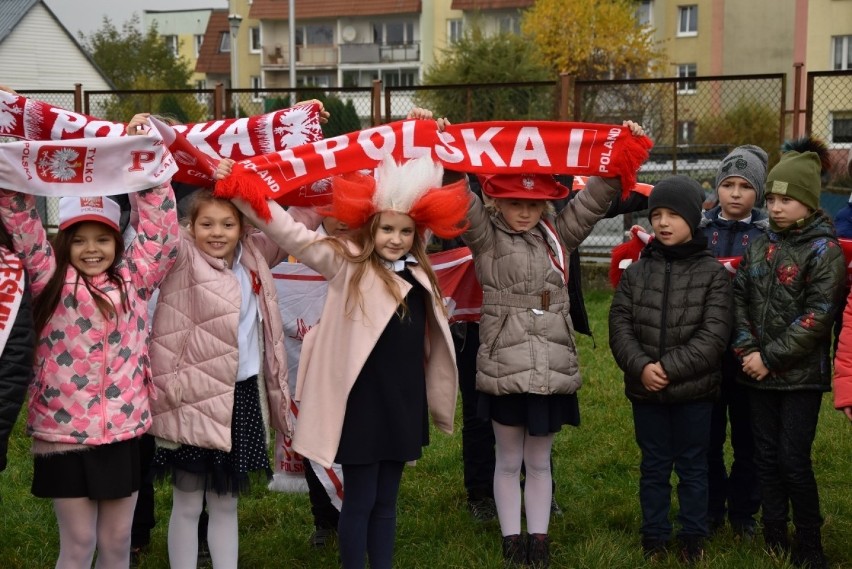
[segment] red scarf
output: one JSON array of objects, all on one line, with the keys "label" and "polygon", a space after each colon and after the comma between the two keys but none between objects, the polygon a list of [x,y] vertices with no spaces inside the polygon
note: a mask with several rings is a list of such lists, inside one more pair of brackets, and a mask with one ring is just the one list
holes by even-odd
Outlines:
[{"label": "red scarf", "polygon": [[3,249],[0,252],[0,354],[2,354],[16,320],[24,292],[25,282],[24,266],[20,258],[13,252]]},{"label": "red scarf", "polygon": [[388,154],[399,161],[429,155],[448,169],[473,173],[536,173],[594,175],[621,178],[625,194],[636,185],[636,172],[648,156],[652,143],[647,137],[634,137],[626,127],[583,123],[502,121],[452,125],[439,133],[436,121],[408,120],[388,124],[245,160],[235,165],[232,175],[217,184],[216,194],[222,197],[239,196],[249,202],[262,217],[269,218],[264,203],[267,198],[278,199],[294,190],[331,175],[373,168]]}]

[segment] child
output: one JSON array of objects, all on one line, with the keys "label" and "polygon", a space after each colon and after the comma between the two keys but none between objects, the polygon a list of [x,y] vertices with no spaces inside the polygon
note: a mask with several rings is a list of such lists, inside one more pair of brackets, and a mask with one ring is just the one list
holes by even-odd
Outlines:
[{"label": "child", "polygon": [[404,462],[418,459],[428,441],[428,410],[439,429],[452,432],[457,390],[453,345],[438,283],[426,257],[423,233],[428,229],[442,238],[461,234],[466,196],[464,181],[441,189],[443,169],[425,156],[398,166],[388,157],[377,170],[377,179],[357,173],[333,179],[333,204],[327,213],[347,224],[352,232],[341,238],[320,238],[271,201],[272,219],[268,224],[258,219],[242,201],[241,210],[276,241],[328,280],[328,293],[319,324],[305,336],[301,355],[296,396],[302,403],[293,446],[297,452],[328,468],[335,461],[342,465],[346,490],[338,528],[340,555],[344,569],[365,567],[365,553],[372,569],[391,569],[396,521],[396,503]]},{"label": "child", "polygon": [[646,557],[653,558],[665,554],[672,529],[669,514],[671,499],[670,479],[673,465],[678,478],[680,558],[687,563],[694,563],[703,556],[703,541],[707,534],[707,454],[712,406],[719,393],[721,357],[731,335],[731,285],[726,269],[708,252],[704,235],[698,230],[704,193],[699,184],[686,176],[673,176],[659,181],[649,196],[649,218],[656,237],[643,250],[640,259],[625,270],[613,298],[609,319],[610,347],[617,364],[624,372],[625,392],[633,407],[635,435],[642,454],[640,485],[640,503],[642,511],[642,546]]},{"label": "child", "polygon": [[[741,365],[729,345],[723,356],[721,365],[722,379],[720,399],[713,406],[708,464],[708,513],[711,532],[724,526],[726,513],[735,535],[745,539],[753,538],[755,531],[755,517],[761,505],[753,457],[754,449],[746,391],[735,379],[741,371]],[[768,155],[758,146],[747,145],[736,148],[723,159],[716,174],[715,186],[719,204],[705,213],[699,226],[706,236],[708,247],[716,258],[741,257],[749,244],[761,235],[768,228],[768,220],[762,209]],[[729,476],[725,465],[724,450],[729,420],[733,458]]]},{"label": "child", "polygon": [[9,436],[15,424],[33,374],[32,364],[35,345],[35,334],[33,318],[33,306],[28,274],[16,252],[12,237],[0,218],[0,271],[3,293],[0,297],[0,313],[3,317],[3,324],[0,328],[0,472],[5,470],[7,462],[7,452]]},{"label": "child", "polygon": [[766,188],[770,230],[748,248],[734,280],[736,328],[733,346],[742,363],[743,374],[738,379],[748,387],[755,446],[755,459],[761,488],[764,539],[769,550],[778,554],[789,549],[787,529],[788,511],[792,507],[797,543],[793,556],[794,564],[816,568],[827,567],[821,541],[820,528],[822,524],[817,486],[811,462],[811,453],[823,391],[830,391],[831,365],[829,354],[834,314],[841,302],[845,276],[845,262],[830,218],[819,209],[821,159],[817,153],[802,148],[785,153],[767,177]]},{"label": "child", "polygon": [[[176,263],[162,283],[153,323],[151,355],[156,400],[152,403],[153,423],[151,433],[161,440],[153,464],[172,471],[173,503],[168,536],[169,562],[174,569],[195,567],[198,553],[198,521],[205,498],[209,515],[207,542],[215,569],[238,567],[237,497],[249,488],[249,473],[258,472],[270,477],[267,419],[278,429],[289,433],[289,401],[284,350],[284,333],[270,268],[288,256],[260,232],[245,229],[241,214],[230,202],[215,198],[209,190],[198,190],[189,206],[188,227],[182,230]],[[318,217],[301,211],[299,215],[316,226]],[[224,160],[219,167],[229,169],[233,161]]]},{"label": "child", "polygon": [[35,358],[35,377],[30,387],[27,431],[33,438],[34,470],[31,490],[36,497],[52,498],[60,532],[59,568],[90,567],[97,546],[97,568],[128,567],[131,523],[139,484],[139,437],[150,428],[147,300],[175,259],[178,226],[172,190],[168,184],[138,193],[139,234],[126,251],[118,228],[120,207],[109,198],[62,198],[59,203],[59,230],[51,246],[35,210],[35,200],[29,195],[5,194],[0,199],[0,209],[32,277],[32,289],[35,299],[35,328],[38,339]]},{"label": "child", "polygon": [[[471,193],[467,214],[470,226],[463,238],[472,251],[476,272],[483,290],[476,383],[479,416],[492,422],[495,438],[494,498],[501,529],[503,558],[510,567],[528,563],[543,568],[549,565],[548,529],[552,497],[550,459],[552,440],[563,424],[579,424],[579,409],[575,393],[581,384],[569,310],[567,261],[570,251],[579,245],[606,211],[621,185],[615,180],[605,182],[593,177],[589,187],[568,203],[558,217],[549,216],[549,201],[566,197],[569,191],[550,175],[495,175],[482,178],[482,192],[494,200],[494,213],[490,215],[478,197]],[[529,543],[521,536],[521,500],[520,473],[522,463],[526,469],[524,494]],[[643,133],[640,126],[628,120],[625,124],[636,136]]]}]

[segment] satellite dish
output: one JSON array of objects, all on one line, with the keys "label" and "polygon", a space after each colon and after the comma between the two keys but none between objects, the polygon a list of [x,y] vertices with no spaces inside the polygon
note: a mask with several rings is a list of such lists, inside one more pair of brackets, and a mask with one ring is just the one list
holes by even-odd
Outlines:
[{"label": "satellite dish", "polygon": [[351,42],[355,40],[357,36],[356,30],[352,25],[348,25],[342,28],[341,34],[342,38],[345,42]]}]

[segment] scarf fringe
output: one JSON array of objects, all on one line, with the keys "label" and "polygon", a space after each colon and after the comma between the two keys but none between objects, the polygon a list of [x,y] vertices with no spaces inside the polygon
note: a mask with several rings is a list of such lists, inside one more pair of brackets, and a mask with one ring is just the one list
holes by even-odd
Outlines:
[{"label": "scarf fringe", "polygon": [[265,196],[249,173],[238,171],[240,165],[235,165],[234,170],[227,178],[217,181],[215,185],[213,195],[218,198],[225,199],[239,198],[247,202],[254,211],[262,220],[267,222],[271,221],[271,212]]},{"label": "scarf fringe", "polygon": [[653,143],[650,138],[644,136],[640,137],[634,136],[628,133],[620,142],[620,150],[617,159],[619,174],[622,186],[622,198],[627,199],[637,183],[637,172],[644,162],[648,159]]}]

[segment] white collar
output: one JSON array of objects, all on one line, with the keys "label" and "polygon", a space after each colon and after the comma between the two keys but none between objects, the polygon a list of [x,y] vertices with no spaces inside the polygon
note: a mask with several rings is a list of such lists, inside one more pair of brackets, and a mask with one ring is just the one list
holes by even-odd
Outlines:
[{"label": "white collar", "polygon": [[718,215],[719,219],[726,221],[734,221],[741,222],[747,224],[751,223],[752,217],[751,213],[745,218],[738,220],[731,220],[727,219],[721,211],[719,213]]},{"label": "white collar", "polygon": [[392,262],[381,258],[380,259],[383,265],[393,272],[399,272],[405,269],[407,264],[418,264],[416,258],[408,252],[405,257]]}]

